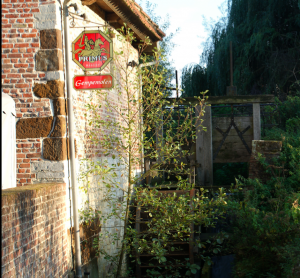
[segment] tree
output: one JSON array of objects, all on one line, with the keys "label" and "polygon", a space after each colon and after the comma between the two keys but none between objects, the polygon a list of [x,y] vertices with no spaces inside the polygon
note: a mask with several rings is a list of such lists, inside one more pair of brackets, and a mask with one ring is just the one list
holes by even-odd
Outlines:
[{"label": "tree", "polygon": [[[259,0],[228,0],[228,12],[226,20],[222,19],[214,25],[201,57],[201,61],[200,65],[206,68],[206,89],[208,89],[210,95],[226,95],[226,88],[230,83],[229,43],[232,41],[233,47],[233,53],[234,73],[233,80],[238,89],[238,94],[242,95],[247,94],[262,94],[284,92],[286,95],[294,82],[300,79],[300,52],[298,51],[300,47],[300,38],[299,34],[300,22],[300,11],[297,0],[257,1]],[[195,96],[199,92],[194,92]]]},{"label": "tree", "polygon": [[190,65],[187,65],[187,66],[183,68],[182,75],[182,81],[181,79],[182,88],[183,94],[182,92],[182,97],[192,97],[198,94],[199,93],[207,90],[207,78],[206,69],[198,64],[194,64]]},{"label": "tree", "polygon": [[[201,190],[192,199],[188,193],[195,185],[185,177],[190,173],[189,165],[182,159],[188,152],[182,149],[188,140],[192,143],[195,139],[196,129],[201,129],[202,118],[205,108],[205,97],[198,99],[198,114],[195,115],[195,107],[187,106],[178,112],[182,123],[176,126],[174,118],[174,104],[169,103],[164,97],[163,91],[165,70],[158,66],[161,51],[157,50],[153,53],[157,63],[150,67],[129,67],[128,63],[134,54],[130,45],[134,38],[129,28],[122,28],[118,37],[120,47],[115,49],[114,64],[115,91],[101,90],[96,92],[99,102],[91,102],[87,107],[91,129],[89,137],[104,157],[97,161],[86,159],[87,169],[82,175],[82,180],[85,182],[82,189],[87,193],[89,189],[89,182],[92,178],[97,181],[97,188],[101,193],[104,204],[102,210],[96,210],[96,215],[101,221],[101,235],[95,239],[95,245],[102,260],[108,261],[113,277],[133,277],[130,268],[125,268],[125,262],[129,263],[135,260],[134,253],[143,251],[153,254],[153,262],[169,273],[166,277],[179,277],[181,271],[188,275],[196,272],[199,266],[189,262],[181,261],[178,267],[174,267],[174,263],[166,258],[169,248],[181,249],[170,245],[171,240],[184,241],[191,232],[190,224],[213,226],[218,216],[222,215],[225,204],[223,191],[214,199],[208,199],[205,190]],[[147,225],[152,237],[138,231],[134,228],[135,210],[137,206],[147,208],[151,220]],[[172,195],[162,198],[158,190],[165,174],[167,181],[174,177],[178,188],[185,193],[179,196]],[[82,220],[89,221],[91,216],[95,216],[94,212],[87,201],[87,206],[82,212]],[[146,184],[142,181],[149,175],[156,175],[160,180],[158,184]],[[146,171],[142,170],[145,159],[151,160],[156,163]],[[117,94],[119,99],[123,99],[126,105],[121,106],[114,98],[112,94]],[[218,252],[219,243],[214,243],[214,253]],[[107,117],[100,113],[99,109],[105,109]],[[207,244],[194,241],[202,248]],[[141,61],[147,61],[147,57],[140,56]],[[154,275],[157,270],[153,269],[148,272]],[[208,255],[204,260],[210,261]],[[143,96],[140,94],[143,87]],[[164,134],[160,133],[163,127]],[[178,231],[174,234],[169,231]],[[110,251],[113,245],[115,250]]]},{"label": "tree", "polygon": [[[174,82],[175,76],[175,71],[174,62],[171,57],[174,47],[176,47],[176,42],[175,44],[174,39],[180,30],[178,27],[175,32],[167,32],[170,27],[170,21],[168,13],[165,18],[160,17],[162,16],[157,15],[155,11],[156,5],[147,0],[141,0],[140,5],[144,6],[146,13],[151,17],[152,21],[159,25],[162,30],[167,34],[159,44],[161,51],[163,55],[164,59],[160,60],[159,68],[160,67],[165,69],[165,73],[164,77],[166,82],[165,87],[173,87],[172,83]],[[171,96],[171,91],[168,90],[163,93],[167,96]],[[154,57],[148,56],[148,61],[153,61]]]}]

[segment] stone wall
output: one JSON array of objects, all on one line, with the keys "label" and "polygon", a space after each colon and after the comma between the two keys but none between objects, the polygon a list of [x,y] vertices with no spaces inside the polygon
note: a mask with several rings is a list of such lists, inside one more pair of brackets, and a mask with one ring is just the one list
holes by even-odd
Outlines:
[{"label": "stone wall", "polygon": [[[14,98],[16,105],[16,114],[17,122],[16,126],[17,148],[17,186],[31,184],[40,181],[36,174],[32,170],[31,164],[40,162],[46,159],[60,162],[66,158],[66,150],[61,149],[66,146],[66,103],[64,93],[64,87],[61,24],[61,16],[59,4],[53,1],[43,0],[28,0],[24,1],[4,0],[2,6],[2,66],[3,92]],[[51,155],[56,151],[64,153],[60,156]],[[49,138],[45,144],[44,138]]]},{"label": "stone wall", "polygon": [[2,205],[1,209],[2,219],[2,261],[1,278],[21,277],[23,278],[58,277],[66,277],[70,271],[71,265],[70,244],[65,223],[66,221],[66,184],[39,184],[2,190]]},{"label": "stone wall", "polygon": [[249,178],[254,179],[258,179],[264,182],[269,181],[267,180],[271,178],[271,175],[267,173],[266,174],[266,170],[261,164],[258,160],[258,153],[262,154],[262,156],[266,158],[266,162],[270,164],[274,164],[273,160],[279,157],[282,147],[282,142],[280,141],[262,140],[253,140],[252,143],[252,152],[251,157],[249,163]]}]

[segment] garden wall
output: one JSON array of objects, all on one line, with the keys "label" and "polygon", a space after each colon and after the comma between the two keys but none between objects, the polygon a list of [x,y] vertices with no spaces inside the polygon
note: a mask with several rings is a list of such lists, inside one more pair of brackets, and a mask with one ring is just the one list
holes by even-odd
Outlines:
[{"label": "garden wall", "polygon": [[279,158],[281,150],[282,150],[282,142],[280,141],[262,140],[253,140],[252,143],[252,152],[251,157],[249,163],[249,178],[254,179],[259,179],[263,182],[265,182],[272,177],[269,173],[265,173],[267,172],[258,160],[258,153],[262,154],[262,156],[266,158],[266,162],[270,164],[274,164],[273,160]]},{"label": "garden wall", "polygon": [[70,243],[68,237],[66,225],[66,184],[50,184],[39,184],[2,190],[2,205],[1,209],[2,215],[2,263],[1,274],[2,278],[20,277],[24,278],[59,277],[66,277],[70,271],[71,267],[71,262]]}]

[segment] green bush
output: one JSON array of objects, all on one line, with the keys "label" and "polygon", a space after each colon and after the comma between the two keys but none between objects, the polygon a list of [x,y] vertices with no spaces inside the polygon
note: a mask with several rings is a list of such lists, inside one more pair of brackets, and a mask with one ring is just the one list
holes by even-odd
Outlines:
[{"label": "green bush", "polygon": [[300,255],[300,139],[300,99],[297,95],[289,98],[284,102],[277,101],[279,114],[273,117],[281,117],[280,126],[266,131],[265,140],[281,140],[283,144],[281,155],[277,160],[272,162],[273,167],[269,166],[261,155],[260,162],[271,176],[267,182],[263,183],[258,179],[250,179],[240,178],[237,182],[239,186],[244,186],[243,192],[232,194],[228,205],[232,215],[231,230],[232,235],[230,241],[233,251],[236,255],[234,272],[235,277],[278,277],[300,277],[300,271],[299,267]]}]

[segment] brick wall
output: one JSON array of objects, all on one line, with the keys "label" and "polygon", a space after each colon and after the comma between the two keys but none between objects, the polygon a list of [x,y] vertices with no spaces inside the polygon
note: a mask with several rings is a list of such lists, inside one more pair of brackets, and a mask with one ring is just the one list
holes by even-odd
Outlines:
[{"label": "brick wall", "polygon": [[1,273],[3,278],[20,277],[24,278],[58,277],[66,277],[69,272],[71,259],[70,254],[70,245],[65,224],[66,218],[66,184],[38,184],[11,189],[2,190],[2,266]]},{"label": "brick wall", "polygon": [[[60,6],[58,1],[44,0],[3,0],[2,34],[3,38],[2,58],[3,66],[4,92],[10,95],[16,101],[17,131],[17,186],[29,188],[32,184],[52,181],[57,182],[67,182],[68,173],[67,148],[68,137],[66,102],[64,78],[64,66],[62,32]],[[102,100],[90,91],[78,91],[72,90],[72,96],[76,130],[76,142],[78,157],[77,169],[84,158],[93,158],[97,161],[102,159],[100,149],[87,136],[88,129],[86,105],[92,101],[99,104]],[[94,208],[109,213],[110,209],[105,207],[104,195],[99,191],[98,182],[93,180],[88,194],[79,194],[79,206],[84,204],[87,198]],[[87,14],[88,19],[94,23],[84,22],[75,16],[76,27],[86,27],[93,26],[97,23],[102,25],[106,22],[87,7],[83,6],[79,0],[71,0],[78,4],[80,10]],[[109,97],[112,102],[124,108],[125,104],[125,91],[120,95],[118,89],[109,91]],[[117,119],[119,115],[102,107],[98,111],[101,116],[108,115]],[[70,44],[84,29],[70,28]],[[72,75],[82,75],[83,71],[71,60],[71,67]],[[138,62],[138,51],[131,46],[132,54],[129,60]],[[123,47],[115,37],[113,43],[114,50],[121,51]],[[114,85],[121,83],[121,73],[117,71],[114,75]],[[127,182],[126,176],[122,175],[120,166],[118,179],[123,183],[125,189]],[[100,262],[100,271],[105,277],[105,271],[106,264]],[[112,73],[111,64],[100,73]],[[116,227],[123,224],[111,219],[111,224]],[[10,254],[11,265],[15,265],[15,258]],[[115,246],[109,246],[111,253],[115,252]],[[106,131],[99,129],[100,138]],[[115,162],[112,158],[108,157],[110,165]],[[51,208],[50,213],[56,213],[56,208]],[[118,193],[121,199],[123,195],[121,190]],[[65,219],[67,225],[69,225],[69,219]],[[22,250],[18,256],[26,252]],[[47,264],[44,258],[43,266]],[[26,198],[31,199],[30,194]],[[82,186],[87,185],[81,182]],[[92,95],[92,100],[88,97]],[[45,198],[41,198],[43,203]]]},{"label": "brick wall", "polygon": [[[2,66],[3,92],[9,94],[14,100],[16,104],[17,130],[17,186],[32,184],[36,178],[36,174],[31,172],[31,164],[42,160],[43,138],[49,136],[54,124],[54,116],[65,115],[64,111],[59,112],[59,101],[55,100],[62,96],[60,94],[53,97],[46,95],[39,95],[35,88],[39,86],[44,86],[51,82],[56,82],[61,79],[62,61],[60,65],[52,64],[52,68],[43,68],[43,63],[45,59],[41,62],[39,58],[44,56],[45,49],[51,48],[55,53],[60,51],[60,55],[56,56],[62,56],[61,45],[59,51],[59,46],[53,44],[53,35],[47,33],[48,28],[51,31],[56,28],[61,29],[58,6],[55,2],[46,0],[2,0]],[[32,128],[33,124],[37,118],[41,119],[35,129],[41,132],[33,133]],[[57,42],[61,44],[61,33],[59,33]],[[63,93],[63,87],[59,94]]]}]

